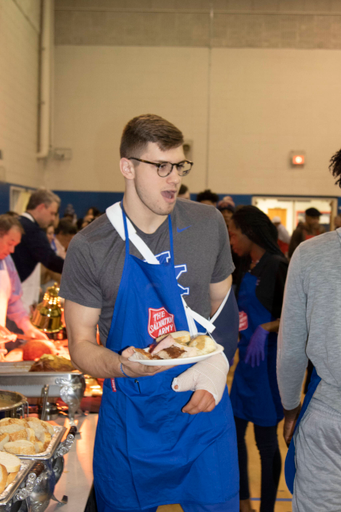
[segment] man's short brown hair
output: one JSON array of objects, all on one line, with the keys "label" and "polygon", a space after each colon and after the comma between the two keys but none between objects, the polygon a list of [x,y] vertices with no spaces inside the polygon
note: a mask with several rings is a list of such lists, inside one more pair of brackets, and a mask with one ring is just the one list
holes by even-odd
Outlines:
[{"label": "man's short brown hair", "polygon": [[16,227],[23,235],[24,231],[23,228],[18,218],[10,214],[4,214],[0,215],[0,238],[1,238],[9,232],[11,228]]},{"label": "man's short brown hair", "polygon": [[41,188],[34,191],[31,195],[26,209],[29,210],[33,210],[41,204],[44,204],[47,208],[51,204],[55,202],[60,206],[60,198],[50,190]]},{"label": "man's short brown hair", "polygon": [[159,116],[150,114],[146,114],[133,118],[124,128],[121,140],[120,149],[120,158],[139,157],[149,142],[156,143],[161,150],[165,151],[169,149],[176,148],[183,144],[184,140],[182,132],[171,123]]}]

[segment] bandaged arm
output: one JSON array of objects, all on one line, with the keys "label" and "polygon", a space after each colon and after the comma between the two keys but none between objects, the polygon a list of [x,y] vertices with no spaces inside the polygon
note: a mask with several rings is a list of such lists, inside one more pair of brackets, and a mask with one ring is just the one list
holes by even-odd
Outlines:
[{"label": "bandaged arm", "polygon": [[226,357],[223,353],[220,353],[196,364],[172,380],[172,389],[177,392],[190,391],[205,390],[209,392],[213,395],[216,405],[220,402],[226,387],[226,381],[229,368],[229,363]]}]

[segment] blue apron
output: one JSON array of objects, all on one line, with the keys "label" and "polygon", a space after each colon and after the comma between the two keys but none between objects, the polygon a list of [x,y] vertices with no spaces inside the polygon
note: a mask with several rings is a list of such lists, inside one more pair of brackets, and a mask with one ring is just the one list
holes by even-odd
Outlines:
[{"label": "blue apron", "polygon": [[[183,365],[149,377],[105,379],[95,443],[94,458],[94,479],[96,494],[117,509],[143,509],[169,503],[194,502],[204,504],[222,503],[238,495],[239,483],[235,428],[227,388],[221,401],[212,412],[192,415],[180,412],[191,396],[192,392],[175,393],[170,387],[173,379],[192,365]],[[124,213],[124,225],[126,244],[125,262],[106,347],[118,353],[130,345],[142,348],[147,347],[162,330],[188,330],[188,324],[175,274],[171,220],[169,215],[169,228],[171,260],[157,265],[150,264],[130,255],[127,221]]]},{"label": "blue apron", "polygon": [[276,320],[261,303],[256,296],[256,289],[258,277],[247,272],[243,278],[238,295],[238,306],[242,320],[241,325],[239,346],[239,361],[235,371],[231,392],[231,400],[233,411],[236,417],[250,421],[259,426],[275,426],[283,417],[283,410],[280,399],[276,375],[277,333],[269,333],[265,347],[265,359],[257,366],[253,368],[244,362],[248,345],[253,334],[259,325]]},{"label": "blue apron", "polygon": [[[288,489],[293,495],[294,481],[296,472],[295,459],[295,451],[294,436],[293,436],[289,446],[285,462],[285,478]],[[304,415],[312,398],[321,379],[318,375],[314,367],[311,378],[305,398],[298,418],[295,426],[294,433],[298,427],[300,422]]]}]

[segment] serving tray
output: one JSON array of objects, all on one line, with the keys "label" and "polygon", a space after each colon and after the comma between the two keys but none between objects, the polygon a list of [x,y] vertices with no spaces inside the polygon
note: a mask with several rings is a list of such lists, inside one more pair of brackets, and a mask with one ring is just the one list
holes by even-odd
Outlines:
[{"label": "serving tray", "polygon": [[35,460],[21,460],[21,466],[19,471],[16,477],[12,483],[8,485],[4,491],[0,495],[0,509],[8,503],[10,502],[19,487],[25,479],[28,474],[35,463]]},{"label": "serving tray", "polygon": [[0,362],[0,388],[5,390],[16,391],[21,393],[28,397],[40,397],[41,395],[42,387],[47,384],[50,386],[49,391],[49,397],[60,397],[60,384],[55,380],[59,379],[63,379],[63,382],[67,381],[71,384],[78,381],[83,374],[77,370],[70,372],[29,372],[29,370],[35,361],[22,361],[18,362]]}]

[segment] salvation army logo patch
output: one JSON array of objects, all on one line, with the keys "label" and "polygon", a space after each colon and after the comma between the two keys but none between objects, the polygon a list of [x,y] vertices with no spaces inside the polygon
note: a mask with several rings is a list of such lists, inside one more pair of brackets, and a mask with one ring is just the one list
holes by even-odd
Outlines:
[{"label": "salvation army logo patch", "polygon": [[174,320],[174,315],[168,313],[166,309],[164,307],[157,309],[149,308],[148,331],[149,335],[154,339],[164,334],[167,334],[176,331]]},{"label": "salvation army logo patch", "polygon": [[239,314],[239,331],[243,331],[247,329],[248,327],[248,319],[247,315],[244,311],[240,311]]}]

